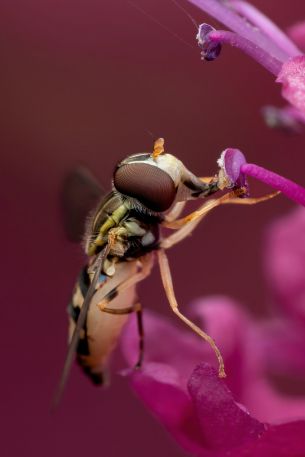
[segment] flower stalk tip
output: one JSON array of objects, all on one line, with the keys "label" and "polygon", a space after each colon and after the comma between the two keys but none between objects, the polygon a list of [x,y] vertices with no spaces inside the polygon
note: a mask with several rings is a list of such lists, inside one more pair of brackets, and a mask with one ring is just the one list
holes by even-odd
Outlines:
[{"label": "flower stalk tip", "polygon": [[201,26],[208,27],[211,29],[202,34],[199,30],[197,37],[199,46],[203,49],[201,55],[204,60],[214,60],[220,53],[222,44],[228,44],[241,50],[259,63],[276,76],[279,74],[282,66],[282,62],[261,47],[240,35],[230,31],[221,30],[217,30],[207,24],[201,24]]},{"label": "flower stalk tip", "polygon": [[224,150],[221,155],[217,162],[217,163],[220,168],[220,172],[219,176],[221,184],[221,188],[247,187],[245,175],[241,173],[241,166],[247,162],[244,155],[239,149],[229,148]]},{"label": "flower stalk tip", "polygon": [[[305,115],[305,57],[300,50],[282,30],[260,11],[247,2],[239,0],[224,1],[214,0],[188,0],[226,26],[230,30],[217,30],[208,24],[200,24],[197,36],[198,43],[202,51],[201,55],[204,60],[213,61],[219,56],[223,44],[228,44],[239,49],[248,55],[271,73],[277,77],[277,82],[283,83],[282,96]],[[301,29],[304,35],[304,28],[302,24]]]},{"label": "flower stalk tip", "polygon": [[198,33],[196,37],[198,44],[201,49],[201,59],[208,61],[212,61],[216,59],[220,54],[222,47],[220,41],[213,42],[210,38],[211,32],[215,32],[217,30],[209,24],[204,23],[199,25]]},{"label": "flower stalk tip", "polygon": [[301,186],[290,180],[274,172],[252,163],[247,163],[244,155],[239,149],[229,148],[222,152],[218,164],[220,168],[219,179],[220,177],[220,183],[224,183],[222,188],[238,188],[247,186],[246,176],[249,176],[258,180],[281,192],[287,197],[293,201],[305,207],[305,189]]}]

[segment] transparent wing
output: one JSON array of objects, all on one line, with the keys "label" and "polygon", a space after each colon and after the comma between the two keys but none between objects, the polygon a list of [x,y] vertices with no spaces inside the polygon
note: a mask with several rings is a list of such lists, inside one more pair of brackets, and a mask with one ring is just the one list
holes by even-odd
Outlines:
[{"label": "transparent wing", "polygon": [[58,405],[65,387],[71,368],[75,355],[80,337],[80,333],[83,328],[91,301],[96,289],[96,287],[103,263],[106,258],[108,254],[110,249],[110,245],[108,243],[98,255],[92,268],[94,269],[94,276],[84,300],[83,304],[80,311],[67,353],[59,384],[55,393],[52,404],[52,410],[54,410]]},{"label": "transparent wing", "polygon": [[60,198],[62,219],[65,232],[68,239],[73,242],[80,242],[84,234],[87,217],[91,210],[96,207],[103,194],[102,188],[96,179],[86,167],[79,167],[66,175],[61,189]]}]

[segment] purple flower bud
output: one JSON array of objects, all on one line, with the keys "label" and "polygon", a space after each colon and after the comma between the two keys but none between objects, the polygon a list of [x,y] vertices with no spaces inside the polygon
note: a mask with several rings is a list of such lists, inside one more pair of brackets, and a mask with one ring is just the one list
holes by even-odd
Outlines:
[{"label": "purple flower bud", "polygon": [[[253,6],[246,2],[238,0],[232,0],[227,2],[216,0],[188,0],[192,3],[222,23],[232,31],[216,30],[208,24],[200,24],[197,36],[198,43],[202,50],[202,58],[206,60],[213,60],[219,55],[222,44],[228,44],[241,50],[250,56],[278,78],[277,82],[282,82],[284,86],[283,95],[293,106],[304,112],[304,67],[304,63],[302,53],[286,34],[279,29],[271,20]],[[298,33],[304,34],[304,24],[299,28]],[[288,63],[292,60],[292,64]]]},{"label": "purple flower bud", "polygon": [[219,187],[223,189],[228,188],[237,188],[244,187],[248,188],[246,176],[250,176],[260,181],[281,192],[293,201],[305,207],[305,188],[280,175],[255,164],[249,164],[240,150],[232,148],[229,148],[224,150],[218,160],[218,164],[220,168],[219,177]]},{"label": "purple flower bud", "polygon": [[199,29],[196,39],[197,37],[198,44],[202,51],[201,53],[202,59],[208,61],[212,61],[216,59],[220,55],[221,49],[221,43],[217,43],[209,41],[209,33],[217,30],[209,24],[204,23],[199,25]]},{"label": "purple flower bud", "polygon": [[225,187],[229,188],[236,187],[247,187],[245,176],[241,171],[242,165],[246,164],[246,160],[244,155],[240,150],[232,148],[228,148],[223,151],[219,159],[218,160],[218,164],[221,169],[223,176],[222,176],[225,181]]}]

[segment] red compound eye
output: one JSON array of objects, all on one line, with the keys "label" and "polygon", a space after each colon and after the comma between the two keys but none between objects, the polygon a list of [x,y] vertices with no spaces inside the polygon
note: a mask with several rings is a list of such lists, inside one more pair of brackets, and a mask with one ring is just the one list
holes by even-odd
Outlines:
[{"label": "red compound eye", "polygon": [[133,163],[129,164],[125,164],[118,168],[114,175],[114,185],[117,190],[123,194],[135,198],[148,208],[159,213],[166,210],[172,205],[176,195],[176,190],[175,185],[172,179],[167,173],[155,166],[143,163]]}]

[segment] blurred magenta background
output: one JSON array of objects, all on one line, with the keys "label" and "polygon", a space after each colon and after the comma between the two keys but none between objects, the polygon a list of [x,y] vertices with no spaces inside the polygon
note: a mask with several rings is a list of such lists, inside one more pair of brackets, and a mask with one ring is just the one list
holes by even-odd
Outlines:
[{"label": "blurred magenta background", "polygon": [[[96,174],[105,189],[109,189],[113,167],[125,155],[151,149],[153,138],[164,136],[166,149],[181,158],[193,172],[201,176],[212,174],[216,171],[215,160],[226,146],[242,148],[249,160],[271,168],[304,185],[304,136],[288,136],[266,128],[260,116],[260,107],[266,104],[282,105],[279,86],[274,83],[272,76],[237,50],[225,48],[220,59],[212,63],[201,62],[195,39],[196,31],[187,17],[169,0],[132,0],[138,5],[193,46],[188,47],[126,1],[80,0],[2,0],[0,6],[0,55],[1,61],[0,114],[2,238],[1,257],[2,296],[1,327],[1,457],[40,456],[46,457],[94,455],[113,456],[180,456],[184,455],[130,392],[125,380],[114,374],[111,388],[104,392],[92,386],[74,366],[62,403],[56,414],[50,415],[49,407],[65,356],[67,332],[66,308],[78,271],[84,260],[80,247],[66,242],[61,225],[59,206],[59,189],[65,174],[79,163],[84,163]],[[267,284],[263,281],[262,258],[263,234],[267,224],[293,206],[281,196],[275,201],[251,208],[231,207],[220,208],[201,225],[191,238],[170,253],[177,296],[185,312],[193,299],[206,294],[228,294],[259,315],[266,314],[270,303]],[[284,28],[305,17],[304,0],[285,2],[256,0],[255,4],[260,7]],[[173,320],[155,268],[154,274],[139,288],[143,306],[157,310]],[[197,10],[183,2],[198,22],[216,23]]]}]

